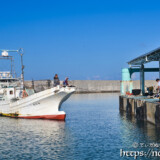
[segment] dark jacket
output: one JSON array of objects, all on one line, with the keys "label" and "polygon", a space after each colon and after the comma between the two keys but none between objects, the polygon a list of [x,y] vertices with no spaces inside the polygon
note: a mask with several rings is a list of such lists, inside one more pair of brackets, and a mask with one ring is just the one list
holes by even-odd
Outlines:
[{"label": "dark jacket", "polygon": [[60,82],[58,77],[54,77],[54,86],[60,85]]}]

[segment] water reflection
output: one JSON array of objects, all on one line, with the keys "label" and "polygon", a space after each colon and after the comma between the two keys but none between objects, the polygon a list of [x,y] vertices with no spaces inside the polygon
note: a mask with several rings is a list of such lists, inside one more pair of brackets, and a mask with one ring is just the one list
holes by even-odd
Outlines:
[{"label": "water reflection", "polygon": [[160,128],[158,128],[154,125],[145,121],[137,120],[136,119],[134,115],[129,115],[124,112],[121,111],[119,115],[120,115],[121,123],[121,127],[123,135],[123,141],[128,143],[124,145],[126,148],[129,143],[130,148],[131,146],[132,148],[132,142],[145,143],[160,143]]},{"label": "water reflection", "polygon": [[42,159],[65,160],[63,159],[78,160],[87,159],[91,160],[96,159],[96,160],[107,159],[120,159],[120,149],[122,148],[127,150],[132,149],[132,145],[134,142],[145,143],[155,142],[160,143],[160,129],[151,124],[136,120],[133,116],[129,116],[123,112],[119,112],[119,101],[118,94],[108,93],[110,94],[75,94],[62,105],[61,109],[65,111],[67,115],[66,121],[62,122],[50,120],[34,120],[16,119],[0,117],[0,159]]},{"label": "water reflection", "polygon": [[16,119],[1,117],[0,120],[1,127],[0,136],[0,147],[1,145],[0,154],[0,159],[12,159],[10,158],[20,159],[24,158],[25,159],[31,158],[38,159],[42,157],[51,157],[52,153],[54,155],[55,159],[57,155],[62,153],[64,148],[61,146],[65,146],[68,142],[65,140],[67,140],[67,136],[69,133],[66,127],[65,126],[65,122],[54,121],[46,120],[34,120]]}]

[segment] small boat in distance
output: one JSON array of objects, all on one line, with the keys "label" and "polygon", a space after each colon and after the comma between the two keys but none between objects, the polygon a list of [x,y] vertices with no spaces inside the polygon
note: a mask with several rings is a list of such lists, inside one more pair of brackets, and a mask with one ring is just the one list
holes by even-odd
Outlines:
[{"label": "small boat in distance", "polygon": [[[28,89],[25,89],[24,84],[24,75],[23,54],[23,50],[22,48],[18,50],[0,50],[3,53],[0,57],[0,59],[6,59],[11,61],[11,67],[10,71],[4,71],[0,72],[0,115],[5,116],[13,117],[16,118],[37,119],[48,119],[61,120],[65,120],[66,115],[64,111],[60,111],[60,107],[62,103],[68,99],[75,91],[75,87],[70,87],[66,86],[66,87],[57,86],[37,93],[35,93],[33,89],[29,91]],[[16,79],[16,75],[14,70],[13,72],[14,67],[13,60],[13,56],[9,56],[8,52],[14,52],[18,53],[21,57],[21,77]]]}]

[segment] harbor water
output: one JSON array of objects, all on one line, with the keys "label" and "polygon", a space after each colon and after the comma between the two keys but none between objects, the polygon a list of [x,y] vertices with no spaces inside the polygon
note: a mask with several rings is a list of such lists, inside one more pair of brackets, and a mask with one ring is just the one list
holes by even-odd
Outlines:
[{"label": "harbor water", "polygon": [[[113,93],[98,93],[94,94],[74,94],[62,105],[61,109],[67,113],[66,122],[50,120],[37,120],[17,119],[5,117],[0,117],[0,159],[17,159],[24,160],[22,159],[49,160],[108,160],[113,159],[117,160],[122,159],[134,159],[134,157],[125,157],[124,155],[120,155],[120,150],[127,151],[143,151],[147,152],[150,148],[151,143],[160,143],[160,130],[151,124],[138,121],[133,117],[129,117],[124,113],[119,113],[119,94]],[[135,146],[143,143],[147,145],[146,147],[142,146]],[[159,159],[156,157],[148,157],[148,159]],[[136,159],[147,159],[145,156]]]}]

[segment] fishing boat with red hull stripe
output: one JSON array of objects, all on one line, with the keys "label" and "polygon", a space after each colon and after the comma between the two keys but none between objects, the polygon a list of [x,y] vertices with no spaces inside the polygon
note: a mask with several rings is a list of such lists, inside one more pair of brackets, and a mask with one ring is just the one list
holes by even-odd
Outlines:
[{"label": "fishing boat with red hull stripe", "polygon": [[75,87],[70,87],[68,86],[62,87],[58,85],[58,86],[52,88],[36,93],[35,93],[33,89],[25,89],[24,84],[24,73],[23,68],[24,70],[23,61],[23,50],[22,49],[18,50],[1,50],[2,52],[2,56],[0,56],[0,59],[9,59],[12,63],[13,57],[8,55],[8,52],[16,52],[20,54],[21,58],[21,70],[22,68],[21,78],[15,78],[13,75],[13,69],[12,67],[11,71],[0,72],[0,115],[5,116],[13,117],[15,118],[36,119],[46,119],[61,120],[65,120],[66,115],[64,111],[60,111],[61,104],[69,98],[75,91]]}]

